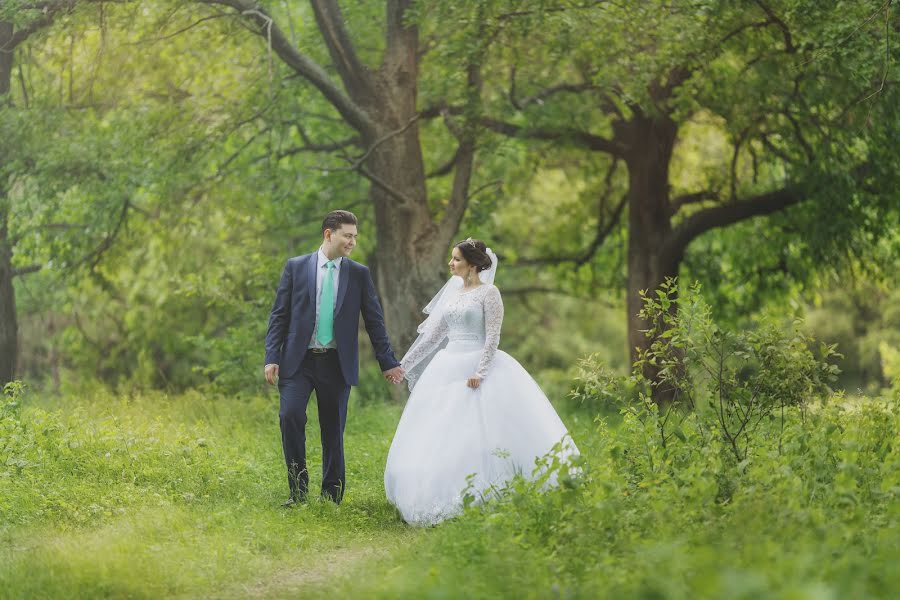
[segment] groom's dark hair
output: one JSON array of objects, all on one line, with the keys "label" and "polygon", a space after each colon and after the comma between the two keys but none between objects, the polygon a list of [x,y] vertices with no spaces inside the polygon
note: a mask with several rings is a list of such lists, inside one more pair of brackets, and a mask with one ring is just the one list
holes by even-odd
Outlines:
[{"label": "groom's dark hair", "polygon": [[322,231],[323,235],[326,229],[336,230],[345,224],[357,225],[358,223],[357,217],[351,212],[344,210],[334,210],[326,215],[322,224]]}]

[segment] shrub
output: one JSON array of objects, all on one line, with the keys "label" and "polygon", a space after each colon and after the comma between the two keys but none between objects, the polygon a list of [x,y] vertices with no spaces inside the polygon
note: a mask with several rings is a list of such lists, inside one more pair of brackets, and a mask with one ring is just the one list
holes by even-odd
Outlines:
[{"label": "shrub", "polygon": [[[644,306],[640,314],[651,326],[644,332],[652,341],[648,349],[641,351],[631,376],[624,378],[614,376],[602,365],[597,365],[589,358],[581,364],[573,395],[592,408],[613,404],[640,421],[652,423],[664,447],[675,439],[686,441],[686,427],[694,427],[703,440],[713,431],[723,441],[738,462],[745,460],[755,434],[761,422],[778,418],[783,428],[785,408],[794,407],[803,408],[812,398],[827,397],[833,392],[828,385],[836,380],[839,369],[828,361],[838,356],[833,345],[817,344],[802,331],[797,320],[787,330],[770,320],[757,323],[755,328],[735,331],[720,326],[712,319],[710,307],[701,297],[698,284],[681,290],[674,279],[670,279],[653,294],[644,294]],[[660,408],[654,403],[649,392],[652,387],[674,390],[673,399]],[[658,371],[657,379],[649,382],[642,374],[647,365]]]}]

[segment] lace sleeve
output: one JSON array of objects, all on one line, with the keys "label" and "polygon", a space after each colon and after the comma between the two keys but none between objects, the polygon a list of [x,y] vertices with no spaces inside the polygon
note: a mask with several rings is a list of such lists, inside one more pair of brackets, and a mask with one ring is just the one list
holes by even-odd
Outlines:
[{"label": "lace sleeve", "polygon": [[504,312],[503,303],[498,288],[492,285],[486,292],[483,300],[485,323],[485,343],[475,376],[483,379],[489,370],[499,344],[500,335]]},{"label": "lace sleeve", "polygon": [[438,316],[435,323],[422,332],[422,336],[411,346],[405,355],[401,360],[401,366],[405,371],[409,371],[436,350],[446,336],[449,329],[449,326],[444,318]]}]

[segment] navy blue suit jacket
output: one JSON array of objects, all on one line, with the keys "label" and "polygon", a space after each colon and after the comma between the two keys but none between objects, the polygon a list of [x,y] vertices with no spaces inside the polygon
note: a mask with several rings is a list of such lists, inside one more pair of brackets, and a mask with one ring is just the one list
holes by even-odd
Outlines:
[{"label": "navy blue suit jacket", "polygon": [[[317,252],[292,258],[286,262],[270,316],[265,346],[265,364],[278,364],[280,378],[288,378],[296,372],[306,353],[315,327],[316,311],[316,280]],[[341,371],[347,385],[356,385],[358,381],[358,328],[360,313],[382,371],[399,366],[389,341],[382,311],[369,269],[365,266],[344,257],[341,264],[335,309],[334,332]]]}]

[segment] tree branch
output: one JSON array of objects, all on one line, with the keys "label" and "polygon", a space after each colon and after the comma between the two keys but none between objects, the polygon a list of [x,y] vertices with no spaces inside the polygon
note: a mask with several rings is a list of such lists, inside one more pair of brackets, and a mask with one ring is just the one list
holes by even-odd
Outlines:
[{"label": "tree branch", "polygon": [[96,267],[104,253],[111,247],[119,233],[126,220],[128,211],[130,207],[130,200],[126,199],[123,203],[118,220],[112,232],[105,236],[104,238],[96,248],[74,263],[71,267],[77,267],[90,262],[90,271]]},{"label": "tree branch", "polygon": [[331,152],[343,149],[350,146],[356,146],[362,143],[361,139],[357,136],[352,136],[339,141],[331,140],[327,143],[323,144],[313,142],[309,135],[301,123],[299,121],[291,123],[296,129],[304,143],[301,147],[287,149],[278,153],[278,159],[306,152],[314,153],[317,152]]},{"label": "tree branch", "polygon": [[34,8],[42,10],[42,14],[22,28],[15,30],[9,40],[2,46],[0,46],[0,52],[8,53],[12,52],[32,35],[38,31],[51,25],[59,14],[65,12],[72,12],[76,3],[72,0],[67,1],[42,3],[42,6]]},{"label": "tree branch", "polygon": [[803,149],[808,161],[811,163],[815,161],[815,155],[811,146],[805,138],[799,123],[794,117],[789,110],[785,109],[782,113],[790,123],[794,130],[795,136]]},{"label": "tree branch", "polygon": [[229,6],[239,12],[242,18],[256,25],[255,33],[268,40],[271,49],[275,51],[284,63],[315,86],[343,117],[349,125],[364,135],[373,135],[376,127],[365,111],[351,99],[347,95],[332,79],[323,68],[308,56],[298,51],[266,12],[255,3],[245,0],[196,0],[204,4]]},{"label": "tree branch", "polygon": [[39,271],[45,267],[41,264],[33,264],[18,268],[12,270],[12,277],[20,276]]},{"label": "tree branch", "polygon": [[333,63],[345,86],[352,96],[356,97],[357,101],[361,98],[371,98],[373,94],[372,86],[365,67],[360,60],[345,25],[339,6],[335,0],[310,0],[320,32],[326,44]]},{"label": "tree branch", "polygon": [[418,120],[419,115],[417,114],[412,116],[404,126],[383,136],[378,139],[359,157],[355,159],[345,152],[343,158],[350,164],[348,167],[328,168],[323,168],[323,170],[334,171],[354,171],[359,173],[400,202],[403,205],[411,206],[415,203],[412,198],[397,190],[386,181],[368,170],[365,166],[365,162],[374,150],[380,145],[391,138],[404,132]]},{"label": "tree branch", "polygon": [[554,264],[565,262],[571,262],[577,267],[585,264],[591,260],[596,253],[602,246],[606,239],[618,223],[624,208],[627,204],[628,196],[626,192],[617,204],[609,220],[605,222],[601,219],[598,223],[598,230],[590,245],[584,251],[577,255],[561,255],[521,259],[517,264],[530,266]]},{"label": "tree branch", "polygon": [[483,116],[479,122],[484,127],[495,132],[511,137],[523,139],[531,139],[551,141],[558,141],[594,151],[605,152],[617,158],[623,158],[627,149],[617,141],[608,139],[582,130],[562,128],[561,129],[529,128]]},{"label": "tree branch", "polygon": [[460,146],[458,146],[451,158],[442,165],[427,174],[426,178],[440,177],[449,174],[453,169],[459,159],[460,151]]},{"label": "tree branch", "polygon": [[723,44],[733,37],[750,28],[758,29],[766,27],[774,23],[770,18],[769,20],[764,21],[744,24],[731,31],[727,34],[718,42],[717,46]]},{"label": "tree branch", "polygon": [[510,87],[508,93],[508,97],[511,105],[518,110],[523,110],[531,104],[543,104],[546,99],[560,93],[578,93],[589,90],[598,89],[593,84],[587,83],[563,83],[551,86],[521,100],[516,98],[515,65],[510,69]]},{"label": "tree branch", "polygon": [[332,152],[360,144],[360,137],[354,136],[330,143],[320,144],[309,142],[300,147],[290,148],[278,152],[276,156],[280,159],[303,153],[317,153]]},{"label": "tree branch", "polygon": [[793,43],[791,33],[785,22],[775,14],[773,10],[761,0],[755,0],[757,5],[765,12],[771,22],[777,25],[782,32],[785,45],[784,51],[787,53],[792,53],[796,52],[796,48]]},{"label": "tree branch", "polygon": [[[595,151],[606,152],[618,158],[623,158],[628,148],[616,140],[611,140],[589,132],[572,128],[551,129],[547,128],[531,128],[488,117],[481,117],[478,122],[482,127],[507,136],[522,139],[530,139],[567,142],[576,147],[580,147]],[[464,108],[460,106],[449,106],[442,102],[422,109],[419,113],[420,118],[427,119],[435,118],[442,115],[458,115],[463,114]]]},{"label": "tree branch", "polygon": [[419,119],[419,115],[415,114],[409,119],[405,125],[398,129],[388,133],[378,139],[358,158],[354,162],[353,169],[356,169],[360,165],[364,164],[374,150],[380,145],[394,137],[403,133],[407,130]]},{"label": "tree branch", "polygon": [[557,264],[563,262],[571,262],[578,266],[585,264],[594,256],[618,223],[628,199],[627,191],[623,196],[614,209],[608,220],[604,220],[604,214],[613,189],[612,180],[618,166],[618,159],[614,159],[605,176],[605,189],[598,201],[598,219],[595,237],[587,248],[579,254],[571,255],[562,255],[528,258],[521,259],[517,264],[531,266],[536,265]]},{"label": "tree branch", "polygon": [[689,243],[702,234],[712,229],[723,227],[757,216],[772,214],[805,200],[797,189],[783,188],[747,199],[705,209],[689,216],[675,228],[663,248],[663,253],[670,256],[681,256]]},{"label": "tree branch", "polygon": [[[440,230],[446,232],[451,236],[457,232],[471,197],[469,192],[476,148],[474,128],[471,123],[465,123],[460,131],[454,127],[449,118],[449,113],[445,111],[444,116],[448,128],[459,140],[455,165],[453,182],[448,205],[440,226]],[[480,65],[471,62],[467,68],[467,79],[470,90],[475,90],[479,98],[483,86]]]},{"label": "tree branch", "polygon": [[157,42],[173,38],[194,28],[207,21],[208,21],[231,16],[225,13],[219,13],[201,18],[194,22],[171,33],[156,37],[150,37],[138,40],[132,44],[137,45]]},{"label": "tree branch", "polygon": [[790,165],[796,161],[785,153],[785,151],[775,146],[769,139],[769,135],[763,132],[760,139],[764,147]]},{"label": "tree branch", "polygon": [[674,215],[683,207],[688,204],[698,203],[710,200],[719,200],[719,195],[716,191],[710,190],[703,190],[705,191],[696,192],[682,195],[675,198],[671,201],[670,215]]},{"label": "tree branch", "polygon": [[369,171],[361,164],[356,170],[374,184],[393,197],[403,205],[412,206],[416,204],[414,200],[401,192],[395,189],[388,183],[379,177]]}]

